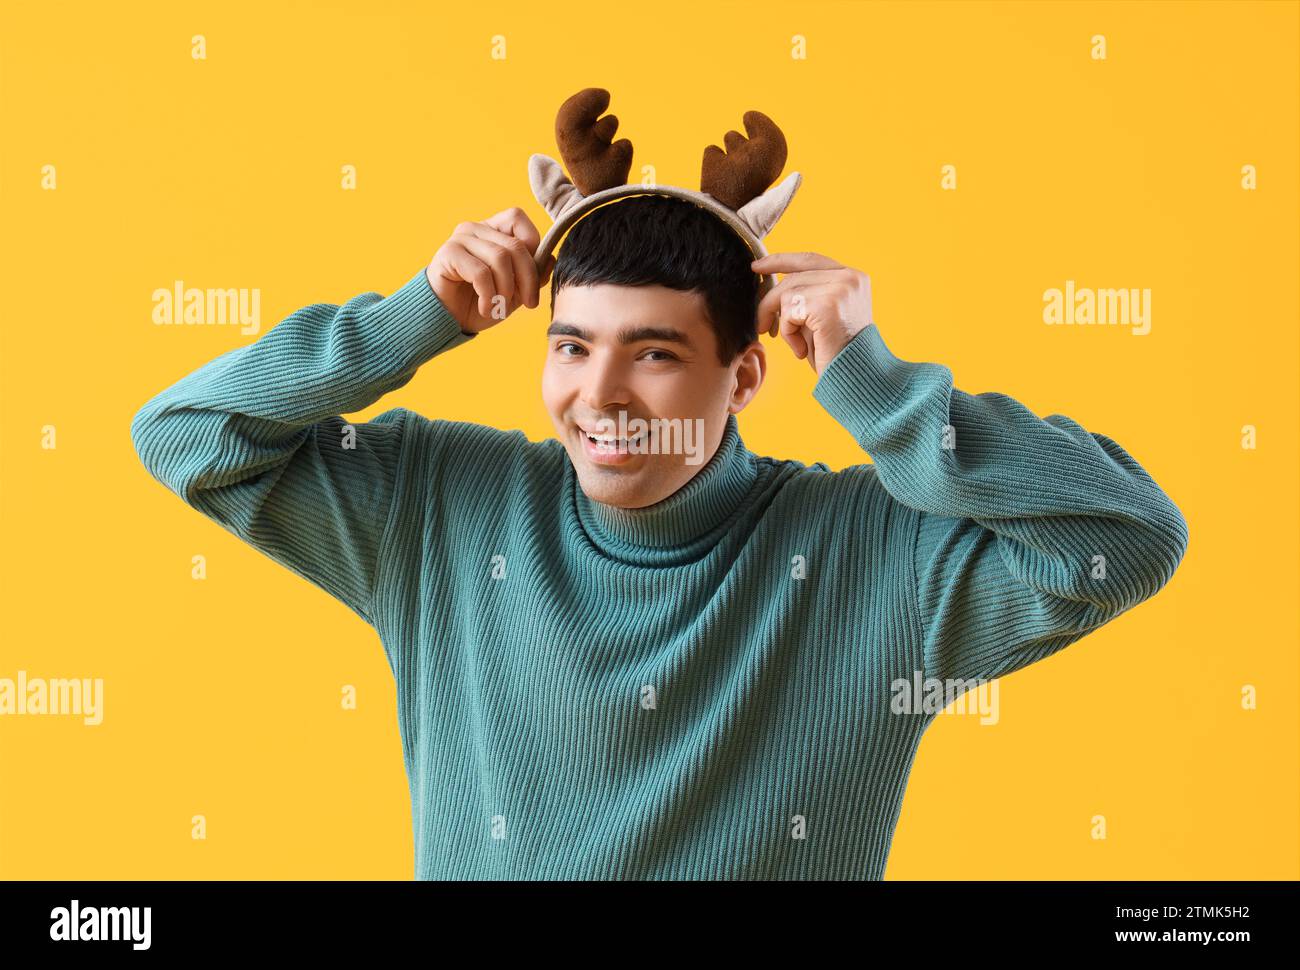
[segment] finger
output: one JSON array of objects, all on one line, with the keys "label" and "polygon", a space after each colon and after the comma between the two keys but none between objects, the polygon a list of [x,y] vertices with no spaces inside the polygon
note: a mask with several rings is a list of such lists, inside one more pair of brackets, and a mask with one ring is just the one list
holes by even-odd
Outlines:
[{"label": "finger", "polygon": [[809,271],[793,273],[782,278],[760,301],[757,314],[757,329],[761,332],[766,332],[773,336],[777,336],[780,311],[791,292],[808,286],[834,282],[842,278],[842,274],[833,271]]},{"label": "finger", "polygon": [[756,310],[756,330],[760,333],[767,333],[773,337],[777,336],[781,306],[785,290],[781,287],[781,283],[777,283],[761,299]]},{"label": "finger", "polygon": [[796,357],[803,359],[808,351],[808,345],[804,333],[804,327],[802,322],[791,319],[783,314],[780,321],[780,336],[790,347]]},{"label": "finger", "polygon": [[491,301],[496,289],[496,283],[490,267],[467,249],[459,239],[447,248],[447,261],[460,279],[472,286],[478,298],[478,313],[485,320],[491,319]]},{"label": "finger", "polygon": [[828,287],[847,284],[851,278],[852,270],[843,267],[834,269],[820,270],[807,270],[788,273],[775,283],[768,295],[774,292],[783,293],[793,288],[814,285]]},{"label": "finger", "polygon": [[515,278],[514,261],[509,251],[491,240],[474,234],[464,237],[463,242],[467,250],[488,266],[492,273],[495,288],[494,295],[500,295],[504,298],[505,312],[507,316],[513,308],[512,301],[515,295]]},{"label": "finger", "polygon": [[517,207],[512,207],[483,220],[484,224],[522,240],[534,253],[540,242],[541,237],[538,230],[523,210]]},{"label": "finger", "polygon": [[807,355],[809,347],[809,336],[807,328],[807,314],[806,297],[801,295],[795,290],[788,290],[783,294],[780,306],[780,315],[779,328],[780,336],[785,340],[797,357],[802,359]]},{"label": "finger", "polygon": [[[787,314],[792,322],[798,325],[797,337],[801,340],[803,352],[797,356],[807,361],[816,373],[817,369],[817,334],[812,322],[818,314],[817,300],[826,293],[824,285],[816,285],[808,286],[796,285],[787,290],[783,306],[783,315]],[[792,278],[797,279],[810,274],[795,274]]]},{"label": "finger", "polygon": [[523,210],[517,207],[512,207],[483,221],[486,226],[496,229],[520,242],[527,255],[530,266],[520,268],[525,271],[516,273],[516,278],[520,281],[526,297],[521,297],[521,301],[534,308],[538,303],[537,291],[541,285],[534,256],[541,239],[538,229]]},{"label": "finger", "polygon": [[821,254],[806,252],[779,252],[768,254],[752,262],[751,267],[757,272],[766,274],[777,273],[783,274],[813,270],[829,270],[843,267],[838,262]]},{"label": "finger", "polygon": [[797,322],[802,326],[807,326],[810,318],[813,313],[813,304],[822,290],[815,286],[793,285],[784,291],[782,303],[782,314]]},{"label": "finger", "polygon": [[833,268],[835,269],[797,271],[784,275],[777,285],[785,289],[813,284],[823,285],[845,282],[852,271],[845,268]]},{"label": "finger", "polygon": [[[512,288],[505,292],[508,306],[513,309],[516,303],[534,307],[538,302],[537,266],[533,256],[534,249],[521,239],[483,223],[470,223],[468,227],[471,235],[503,251],[508,258],[510,266],[508,277]],[[507,274],[501,273],[503,280],[507,278]]]}]

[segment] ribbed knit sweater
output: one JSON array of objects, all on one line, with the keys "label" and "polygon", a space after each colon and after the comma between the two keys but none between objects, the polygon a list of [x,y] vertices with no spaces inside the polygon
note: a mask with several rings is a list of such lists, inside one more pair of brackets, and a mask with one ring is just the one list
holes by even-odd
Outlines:
[{"label": "ribbed knit sweater", "polygon": [[1183,515],[1123,447],[1059,414],[1041,419],[1007,395],[957,391],[947,366],[896,359],[873,324],[856,335],[818,377],[813,396],[874,460],[840,470],[752,454],[730,416],[720,448],[682,489],[653,507],[626,511],[587,498],[561,442],[466,422],[431,419],[399,406],[352,426],[343,417],[406,385],[423,363],[469,340],[420,272],[386,299],[375,293],[299,309],[251,344],[228,351],[147,401],[131,421],[132,442],[149,473],[198,511],[344,603],[376,629],[395,679],[399,727],[411,796],[416,879],[882,879],[913,756],[935,710],[897,704],[899,682],[990,680],[1050,656],[1161,589],[1181,562],[1189,536]]}]

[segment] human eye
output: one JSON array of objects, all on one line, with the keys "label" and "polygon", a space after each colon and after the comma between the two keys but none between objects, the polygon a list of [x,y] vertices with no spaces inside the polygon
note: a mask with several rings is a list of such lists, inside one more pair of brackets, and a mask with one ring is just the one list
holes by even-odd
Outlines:
[{"label": "human eye", "polygon": [[[642,358],[657,362],[675,361],[679,359],[675,355],[668,351],[660,349],[649,349]],[[661,355],[657,357],[653,357],[650,355]]]},{"label": "human eye", "polygon": [[[585,349],[578,344],[570,341],[560,341],[555,348],[556,352],[563,356],[578,356],[583,353],[585,353]],[[571,348],[573,352],[569,352],[566,348]]]}]

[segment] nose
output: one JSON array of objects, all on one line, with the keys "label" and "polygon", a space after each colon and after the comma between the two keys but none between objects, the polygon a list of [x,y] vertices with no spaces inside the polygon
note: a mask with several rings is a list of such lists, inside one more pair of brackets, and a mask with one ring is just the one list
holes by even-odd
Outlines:
[{"label": "nose", "polygon": [[583,405],[594,413],[603,414],[611,408],[625,407],[631,398],[627,386],[625,368],[611,355],[594,352],[583,369],[580,396]]}]

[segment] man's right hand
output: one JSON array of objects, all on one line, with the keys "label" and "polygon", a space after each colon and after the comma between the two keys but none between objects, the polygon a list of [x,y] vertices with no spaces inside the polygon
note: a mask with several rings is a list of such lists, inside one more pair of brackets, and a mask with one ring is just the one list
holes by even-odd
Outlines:
[{"label": "man's right hand", "polygon": [[476,334],[500,322],[521,306],[538,307],[540,288],[548,282],[555,264],[555,256],[549,255],[543,271],[540,275],[533,255],[541,241],[539,232],[522,209],[514,206],[480,222],[462,222],[437,252],[426,270],[426,276],[436,296],[458,322],[463,332]]}]

